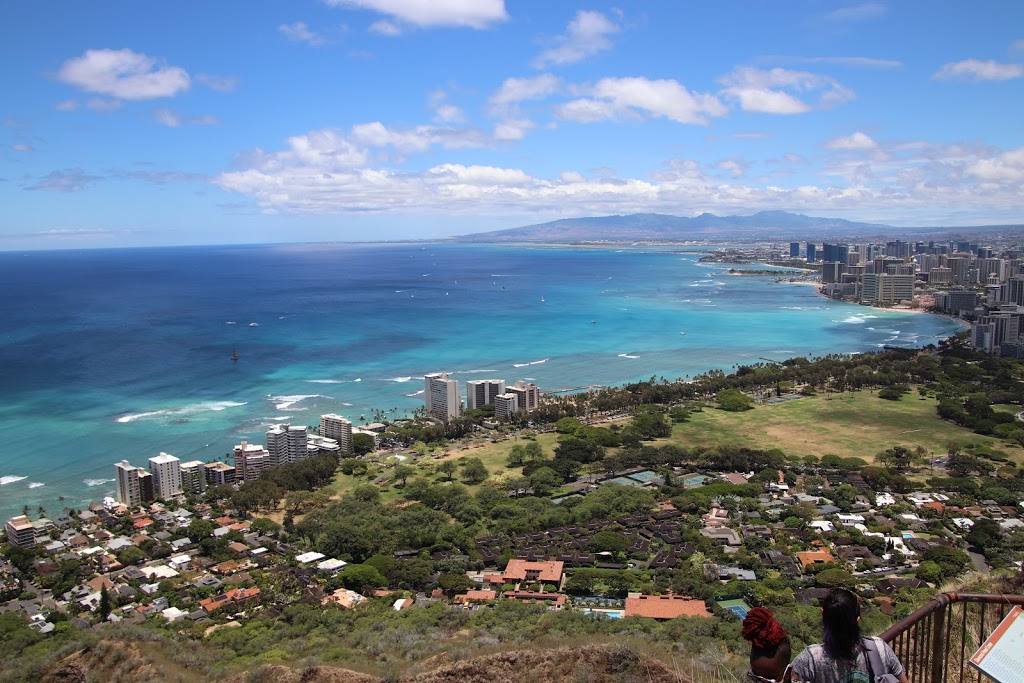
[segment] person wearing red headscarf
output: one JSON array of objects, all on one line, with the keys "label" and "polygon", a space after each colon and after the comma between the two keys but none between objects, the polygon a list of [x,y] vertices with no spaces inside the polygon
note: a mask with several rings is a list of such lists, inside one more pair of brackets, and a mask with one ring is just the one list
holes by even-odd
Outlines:
[{"label": "person wearing red headscarf", "polygon": [[757,683],[782,683],[786,676],[792,653],[788,635],[769,610],[758,607],[749,611],[743,621],[742,637],[751,643],[749,679]]}]

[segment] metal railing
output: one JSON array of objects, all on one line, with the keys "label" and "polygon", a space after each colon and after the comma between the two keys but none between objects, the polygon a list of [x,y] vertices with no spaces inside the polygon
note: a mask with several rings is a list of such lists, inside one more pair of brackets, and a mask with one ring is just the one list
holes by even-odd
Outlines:
[{"label": "metal railing", "polygon": [[910,683],[982,683],[982,674],[968,665],[968,660],[1014,605],[1024,605],[1024,595],[968,594],[950,592],[943,593],[878,636],[890,645],[904,666]]}]

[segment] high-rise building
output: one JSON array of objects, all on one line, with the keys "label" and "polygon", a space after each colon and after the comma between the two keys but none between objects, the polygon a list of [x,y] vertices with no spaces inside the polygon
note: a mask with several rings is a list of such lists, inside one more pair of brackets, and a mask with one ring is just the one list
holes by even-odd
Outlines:
[{"label": "high-rise building", "polygon": [[874,273],[863,275],[861,300],[866,303],[894,303],[913,298],[915,275],[895,275]]},{"label": "high-rise building", "polygon": [[138,507],[142,503],[141,496],[139,474],[140,468],[130,465],[126,459],[115,465],[116,495],[118,502],[130,508]]},{"label": "high-rise building", "polygon": [[205,463],[197,460],[180,464],[181,480],[181,485],[183,492],[199,495],[206,489],[205,470]]},{"label": "high-rise building", "polygon": [[791,258],[795,258],[799,257],[799,242],[791,242],[789,246],[789,255]]},{"label": "high-rise building", "polygon": [[308,455],[308,435],[306,426],[294,426],[284,423],[272,427],[267,433],[267,451],[269,455],[269,463],[271,467],[295,462],[305,459]]},{"label": "high-rise building", "polygon": [[517,380],[514,386],[507,389],[507,393],[516,394],[518,398],[517,405],[517,410],[522,411],[529,412],[536,409],[540,404],[540,392],[539,387],[535,384],[526,382],[522,380]]},{"label": "high-rise building", "polygon": [[494,402],[495,410],[495,418],[502,420],[508,420],[518,411],[518,394],[511,392],[496,395]]},{"label": "high-rise building", "polygon": [[139,490],[141,502],[146,503],[154,501],[156,497],[153,476],[151,473],[139,467],[137,472],[139,483]]},{"label": "high-rise building", "polygon": [[25,515],[11,517],[6,523],[5,527],[8,543],[21,548],[30,550],[35,547],[35,527]]},{"label": "high-rise building", "polygon": [[470,380],[466,382],[467,394],[467,410],[472,410],[481,408],[485,405],[493,405],[497,396],[505,393],[505,381],[494,379],[484,379],[482,380]]},{"label": "high-rise building", "polygon": [[215,462],[205,464],[205,476],[208,486],[219,486],[225,484],[234,484],[236,480],[236,472],[235,467],[222,462]]},{"label": "high-rise building", "polygon": [[233,446],[233,456],[236,472],[236,481],[249,481],[258,479],[264,469],[269,466],[269,454],[263,446],[258,444],[251,444],[243,440],[240,445]]},{"label": "high-rise building", "polygon": [[811,263],[815,262],[815,258],[816,248],[814,244],[810,242],[806,242],[806,262]]},{"label": "high-rise building", "polygon": [[425,403],[426,413],[430,416],[443,420],[447,422],[460,414],[461,410],[456,381],[448,378],[447,373],[433,373],[425,376]]},{"label": "high-rise building", "polygon": [[350,454],[353,452],[352,441],[352,425],[350,421],[336,414],[321,415],[320,424],[320,435],[335,440],[339,445],[343,453]]},{"label": "high-rise building", "polygon": [[837,261],[829,261],[825,260],[822,265],[822,283],[836,283],[841,281],[845,268],[845,264]]},{"label": "high-rise building", "polygon": [[182,485],[180,463],[180,459],[166,453],[161,453],[157,456],[149,459],[150,471],[153,477],[154,492],[158,498],[169,499],[182,493]]}]

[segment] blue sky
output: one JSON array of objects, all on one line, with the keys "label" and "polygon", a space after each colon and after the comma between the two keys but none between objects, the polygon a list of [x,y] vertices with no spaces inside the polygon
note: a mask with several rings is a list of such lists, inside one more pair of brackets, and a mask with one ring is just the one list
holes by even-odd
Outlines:
[{"label": "blue sky", "polygon": [[568,2],[501,0],[226,0],[215,2],[7,2],[0,7],[0,78],[7,94],[0,102],[0,249],[417,238],[434,238],[580,216],[642,212],[744,214],[768,208],[912,226],[1021,223],[1024,215],[1024,2],[905,2]]}]

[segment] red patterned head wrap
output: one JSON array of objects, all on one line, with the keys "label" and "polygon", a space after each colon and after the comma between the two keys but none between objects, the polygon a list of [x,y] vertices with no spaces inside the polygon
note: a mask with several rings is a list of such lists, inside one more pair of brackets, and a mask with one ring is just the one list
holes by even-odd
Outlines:
[{"label": "red patterned head wrap", "polygon": [[742,624],[742,637],[751,642],[758,648],[766,649],[776,647],[788,637],[787,633],[774,617],[770,611],[761,607],[756,607],[749,611]]}]

